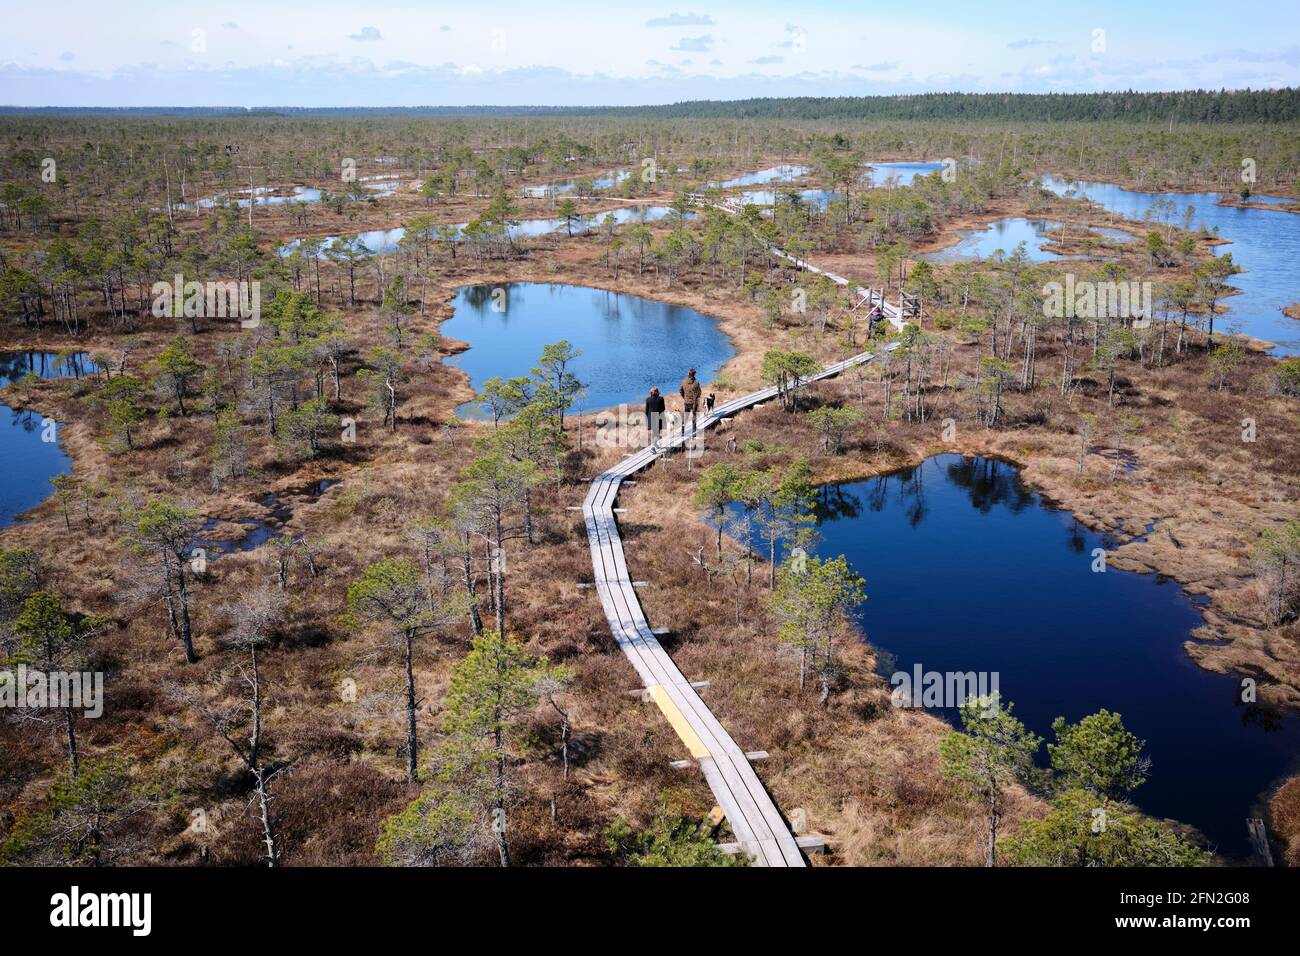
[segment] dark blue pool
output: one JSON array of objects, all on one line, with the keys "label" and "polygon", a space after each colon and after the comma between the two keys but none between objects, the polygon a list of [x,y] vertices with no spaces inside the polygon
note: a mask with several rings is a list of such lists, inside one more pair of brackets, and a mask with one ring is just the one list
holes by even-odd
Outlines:
[{"label": "dark blue pool", "polygon": [[847,556],[867,583],[868,598],[858,616],[870,643],[886,653],[884,671],[997,671],[1001,693],[1030,728],[1051,741],[1051,720],[1060,715],[1072,721],[1103,708],[1122,714],[1127,728],[1147,741],[1152,764],[1148,781],[1134,793],[1135,802],[1148,813],[1194,824],[1227,856],[1247,856],[1246,817],[1258,815],[1260,797],[1300,758],[1300,721],[1271,719],[1266,712],[1238,703],[1239,678],[1206,672],[1193,663],[1182,646],[1201,619],[1192,601],[1173,581],[1114,569],[1093,573],[1093,548],[1112,548],[1116,543],[1081,526],[1069,513],[1052,508],[1020,480],[1017,467],[996,460],[939,455],[914,468],[871,480],[823,487],[818,554]]}]

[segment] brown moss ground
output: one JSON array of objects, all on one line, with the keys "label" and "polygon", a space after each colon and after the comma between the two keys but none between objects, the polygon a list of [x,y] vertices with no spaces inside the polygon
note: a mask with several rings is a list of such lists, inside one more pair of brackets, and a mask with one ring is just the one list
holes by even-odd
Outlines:
[{"label": "brown moss ground", "polygon": [[[204,460],[211,421],[201,414],[150,427],[138,452],[112,456],[95,442],[102,424],[87,383],[51,382],[10,390],[7,400],[57,415],[80,478],[189,498],[208,516],[230,520],[259,513],[256,500],[269,489],[291,490],[325,474],[344,479],[316,503],[295,495],[287,530],[309,535],[321,556],[319,579],[295,564],[290,618],[265,663],[274,690],[267,725],[275,754],[298,762],[278,786],[289,863],[369,862],[379,822],[415,795],[402,777],[399,671],[390,651],[337,625],[346,586],[370,560],[412,551],[401,530],[411,516],[434,513],[465,460],[476,426],[449,430],[441,426],[470,392],[462,372],[437,362],[414,371],[397,434],[388,434],[365,412],[357,446],[297,464],[276,447],[260,448],[252,475],[211,495]],[[1210,390],[1198,355],[1168,370],[1126,369],[1122,400],[1144,420],[1125,448],[1136,456],[1135,471],[1111,482],[1102,431],[1077,478],[1075,425],[1079,411],[1104,412],[1104,389],[1093,382],[1066,403],[1048,392],[1008,396],[1009,427],[990,431],[971,424],[970,397],[955,391],[935,395],[928,423],[888,425],[882,451],[865,428],[844,457],[823,457],[802,420],[769,408],[738,418],[736,429],[808,452],[820,478],[841,479],[888,471],[943,449],[1001,455],[1023,464],[1026,479],[1095,527],[1135,533],[1157,520],[1156,534],[1118,549],[1117,566],[1155,569],[1211,597],[1206,631],[1227,643],[1189,648],[1205,667],[1246,669],[1270,681],[1267,698],[1294,702],[1299,679],[1294,629],[1263,629],[1245,555],[1260,524],[1296,513],[1295,409],[1252,385],[1270,360],[1253,354],[1226,394]],[[783,808],[804,807],[843,863],[977,863],[978,812],[939,776],[935,744],[947,727],[933,717],[890,709],[867,647],[846,643],[844,684],[825,711],[797,691],[791,666],[761,623],[762,585],[744,593],[740,628],[724,585],[710,594],[682,551],[710,536],[686,503],[693,478],[677,460],[624,493],[624,532],[633,573],[654,583],[643,595],[651,620],[679,630],[671,651],[688,676],[714,681],[704,696],[742,746],[773,754],[759,770]],[[3,545],[31,544],[55,559],[58,589],[74,607],[117,614],[123,627],[101,643],[112,692],[104,719],[81,724],[89,747],[124,747],[179,795],[167,815],[150,823],[139,860],[254,862],[259,848],[243,785],[224,747],[162,692],[169,681],[217,681],[229,694],[234,656],[220,646],[227,604],[274,577],[267,549],[220,558],[195,590],[199,665],[181,665],[157,610],[124,611],[124,598],[139,572],[117,541],[110,498],[101,496],[69,535],[52,501],[0,535]],[[626,694],[636,677],[614,645],[597,601],[573,586],[591,575],[584,533],[572,512],[602,461],[590,447],[573,461],[573,480],[540,496],[542,544],[511,551],[510,625],[532,651],[574,664],[575,773],[561,785],[553,754],[553,726],[539,714],[535,757],[522,770],[528,793],[513,817],[517,854],[524,863],[601,861],[600,830],[617,815],[643,822],[663,789],[684,809],[707,811],[712,797],[696,775],[671,769],[682,748],[666,724]],[[452,287],[470,282],[520,280],[582,282],[679,302],[718,317],[739,351],[726,371],[739,393],[755,387],[762,350],[795,343],[825,359],[836,357],[835,337],[764,328],[758,309],[726,285],[695,277],[666,290],[653,275],[606,269],[599,239],[553,237],[520,262],[487,265],[441,262],[422,330],[436,329]],[[36,729],[4,727],[12,774],[5,787],[0,833],[41,798],[61,758],[57,739]],[[450,665],[465,649],[464,631],[425,645],[419,664],[422,734],[431,742]],[[170,323],[146,322],[138,369],[175,333]],[[348,315],[349,329],[362,341],[379,341],[379,323],[369,305]],[[183,833],[195,806],[222,822],[206,841]],[[962,423],[952,447],[938,440],[939,420],[950,413]],[[846,256],[844,273],[869,283],[875,278],[869,262]],[[1248,412],[1258,420],[1259,442],[1243,447],[1238,422]],[[954,380],[978,358],[976,346],[957,344]],[[229,333],[216,331],[195,340],[204,362]],[[358,682],[360,703],[343,703],[337,689],[345,676]],[[1038,812],[1036,801],[1017,795],[1011,817]],[[33,335],[22,346],[64,348],[55,337]],[[818,390],[824,399],[851,399],[834,383]],[[549,794],[558,793],[558,823],[550,821]],[[1049,347],[1040,358],[1041,375],[1051,375]],[[701,465],[726,452],[714,442]]]},{"label": "brown moss ground", "polygon": [[[394,435],[363,414],[357,446],[296,465],[274,446],[259,449],[251,476],[208,494],[204,454],[211,419],[201,413],[145,428],[138,451],[112,455],[95,441],[102,425],[90,382],[43,382],[10,395],[59,418],[80,479],[189,500],[204,516],[228,520],[265,515],[257,499],[275,489],[294,510],[283,532],[308,535],[320,558],[320,578],[294,564],[289,618],[263,663],[273,688],[266,724],[275,755],[298,762],[278,787],[289,863],[369,862],[379,822],[414,796],[402,777],[399,669],[392,652],[337,625],[347,584],[372,560],[412,551],[401,530],[410,517],[437,512],[448,485],[457,478],[477,426],[448,431],[439,426],[470,393],[461,372],[437,363],[414,377]],[[797,699],[788,665],[773,666],[774,644],[754,629],[732,629],[729,606],[680,576],[651,564],[656,596],[670,596],[677,620],[691,622],[677,648],[684,670],[718,682],[708,696],[739,740],[774,752],[765,773],[783,806],[805,805],[813,826],[838,838],[832,843],[846,862],[975,863],[979,845],[967,807],[934,773],[934,742],[945,726],[922,716],[885,709],[865,648],[849,659],[863,685],[822,713],[811,696]],[[56,559],[58,589],[73,607],[115,614],[122,628],[101,642],[112,693],[105,718],[81,724],[89,749],[121,745],[168,782],[178,796],[140,860],[255,862],[258,838],[234,760],[200,722],[168,700],[168,683],[214,683],[230,694],[237,657],[221,645],[228,605],[275,576],[268,548],[220,557],[195,588],[195,632],[201,663],[183,666],[156,609],[134,612],[125,597],[141,570],[118,543],[111,496],[93,502],[91,523],[78,514],[69,534],[53,501],[33,511],[30,521],[0,533],[4,546],[31,545]],[[623,693],[637,681],[609,634],[599,603],[573,586],[591,575],[583,525],[563,507],[580,502],[586,486],[576,481],[540,496],[542,544],[511,553],[510,622],[532,652],[574,663],[575,774],[562,787],[552,759],[535,759],[524,771],[531,793],[517,813],[517,854],[526,863],[601,860],[600,831],[618,815],[644,821],[665,789],[681,807],[703,814],[713,802],[702,780],[669,767],[681,746],[663,720]],[[718,316],[741,350],[730,372],[745,391],[754,385],[761,350],[791,340],[788,330],[761,330],[756,307],[699,282],[664,293],[650,276],[601,277],[599,241],[578,238],[508,269],[459,264],[440,278],[439,297],[463,282],[523,279],[583,281],[666,298]],[[5,824],[38,803],[50,779],[39,767],[59,765],[58,739],[29,729],[5,728],[28,768],[14,783]],[[418,669],[424,735],[431,740],[451,663],[465,651],[466,634],[425,645]],[[679,508],[659,533],[677,541],[702,532],[691,509]],[[167,322],[144,331],[138,369],[175,333]],[[216,831],[204,839],[185,832],[192,808],[205,808]],[[317,502],[295,491],[324,475],[343,479]],[[903,785],[931,792],[936,813],[917,813],[917,800],[897,800]],[[349,328],[363,340],[377,339],[376,319],[364,313],[349,315]],[[215,344],[230,333],[209,332],[195,339],[201,360],[213,362]],[[345,705],[337,691],[344,676],[357,681],[360,704]],[[859,752],[872,740],[892,740],[877,764]],[[576,471],[589,479],[600,467],[589,444]],[[789,709],[777,734],[765,719],[773,706]],[[656,551],[630,532],[630,559]],[[852,818],[836,816],[841,794],[854,793]],[[544,796],[558,790],[559,822],[552,824]],[[762,592],[750,594],[748,616],[757,621]],[[318,788],[327,782],[332,813],[321,808]],[[539,716],[540,754],[552,728]],[[894,834],[888,842],[866,841],[864,833]],[[427,317],[430,330],[447,311],[440,307]],[[848,777],[836,769],[842,758],[856,767]],[[877,808],[875,792],[895,802]]]}]

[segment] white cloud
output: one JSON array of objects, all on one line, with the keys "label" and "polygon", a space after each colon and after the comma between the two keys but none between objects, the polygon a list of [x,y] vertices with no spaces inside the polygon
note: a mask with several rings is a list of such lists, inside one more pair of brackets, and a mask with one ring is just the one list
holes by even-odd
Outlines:
[{"label": "white cloud", "polygon": [[670,49],[681,52],[695,52],[708,53],[712,48],[715,40],[710,34],[697,37],[683,37]]},{"label": "white cloud", "polygon": [[381,40],[382,36],[381,32],[376,28],[372,26],[363,26],[358,33],[353,34],[349,34],[349,39],[359,42],[371,42]]},{"label": "white cloud", "polygon": [[801,26],[795,24],[787,23],[783,29],[788,38],[775,44],[776,48],[800,51],[806,49],[808,31]]},{"label": "white cloud", "polygon": [[651,28],[697,26],[711,26],[716,24],[713,18],[706,14],[697,14],[693,13],[683,14],[674,13],[666,16],[657,17],[646,21],[645,26]]}]

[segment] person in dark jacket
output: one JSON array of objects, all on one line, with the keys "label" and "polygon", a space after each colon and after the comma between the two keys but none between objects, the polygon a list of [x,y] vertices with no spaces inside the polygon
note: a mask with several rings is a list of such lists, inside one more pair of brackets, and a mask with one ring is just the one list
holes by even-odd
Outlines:
[{"label": "person in dark jacket", "polygon": [[702,389],[696,377],[696,369],[690,368],[687,376],[682,382],[679,389],[683,402],[682,432],[685,432],[687,417],[691,422],[692,431],[697,427],[697,412],[701,399]]},{"label": "person in dark jacket", "polygon": [[657,387],[652,387],[645,403],[645,411],[647,426],[650,432],[652,446],[657,448],[663,423],[666,406],[665,400]]}]

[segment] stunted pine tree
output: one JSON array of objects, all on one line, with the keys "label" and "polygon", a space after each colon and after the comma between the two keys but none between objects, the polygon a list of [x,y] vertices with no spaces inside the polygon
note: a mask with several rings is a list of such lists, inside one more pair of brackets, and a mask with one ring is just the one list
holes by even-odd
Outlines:
[{"label": "stunted pine tree", "polygon": [[692,500],[695,506],[705,511],[716,526],[716,551],[718,562],[722,561],[722,540],[727,508],[738,496],[737,491],[741,473],[737,466],[728,462],[719,462],[706,469],[701,475]]},{"label": "stunted pine tree", "polygon": [[471,797],[451,790],[430,788],[398,813],[386,818],[381,825],[376,851],[385,866],[466,866],[475,864],[489,841],[487,829],[483,824],[480,808]]},{"label": "stunted pine tree", "polygon": [[187,413],[185,398],[194,382],[202,373],[203,367],[195,358],[186,337],[178,336],[162,350],[156,361],[158,381],[161,387],[172,394],[177,402],[179,412],[184,417]]},{"label": "stunted pine tree", "polygon": [[532,372],[533,377],[537,384],[536,397],[542,399],[556,417],[562,429],[565,415],[584,386],[570,370],[570,366],[582,355],[581,351],[575,348],[566,339],[543,345],[543,352]]},{"label": "stunted pine tree", "polygon": [[145,406],[146,386],[141,380],[120,374],[106,385],[98,395],[106,410],[109,435],[108,444],[115,450],[134,450],[136,435],[148,417],[148,412]]},{"label": "stunted pine tree", "polygon": [[311,358],[306,346],[276,340],[260,343],[249,360],[249,371],[257,387],[253,400],[265,414],[268,430],[271,435],[277,435],[279,425],[280,405],[286,401],[291,408],[296,406],[296,383]]},{"label": "stunted pine tree", "polygon": [[297,408],[285,412],[281,419],[281,431],[283,436],[299,454],[304,454],[308,457],[315,457],[320,451],[323,438],[338,428],[338,417],[331,411],[327,402],[319,398],[313,398],[303,403]]},{"label": "stunted pine tree", "polygon": [[1051,724],[1057,742],[1046,744],[1053,769],[1064,786],[1084,790],[1099,797],[1103,803],[1124,799],[1146,780],[1152,762],[1144,754],[1145,742],[1125,729],[1120,715],[1104,709],[1085,717],[1076,724],[1070,724],[1061,716]]},{"label": "stunted pine tree", "polygon": [[[521,408],[507,425],[479,444],[480,448],[499,451],[508,455],[513,461],[535,465],[539,480],[543,468],[552,467],[557,488],[561,480],[563,457],[568,448],[567,434],[550,407],[541,401],[536,400]],[[529,544],[535,544],[534,523],[531,489],[524,490],[524,533]]]},{"label": "stunted pine tree", "polygon": [[211,462],[210,478],[215,491],[225,482],[245,476],[248,468],[249,445],[242,419],[237,409],[229,407],[220,410],[216,416],[209,454]]},{"label": "stunted pine tree", "polygon": [[822,368],[816,358],[805,353],[770,350],[763,357],[761,371],[764,381],[777,387],[779,396],[786,411],[793,411],[797,409],[798,389]]},{"label": "stunted pine tree", "polygon": [[[218,676],[216,686],[206,695],[195,688],[174,688],[171,696],[197,711],[236,756],[252,780],[267,867],[277,867],[281,864],[282,848],[277,832],[278,821],[273,808],[272,782],[292,766],[287,760],[267,760],[264,735],[265,681],[262,675],[259,651],[269,645],[283,617],[286,604],[286,596],[276,588],[263,587],[244,597],[230,609],[231,627],[225,639],[226,646],[249,655],[247,661]],[[228,683],[234,686],[235,703],[228,703]]]},{"label": "stunted pine tree", "polygon": [[796,556],[793,560],[787,560],[780,576],[780,583],[770,602],[772,616],[779,626],[778,634],[781,640],[800,650],[800,690],[804,688],[809,662],[817,672],[820,685],[820,705],[827,706],[837,670],[835,659],[835,638],[846,627],[847,617],[866,597],[864,580],[852,570],[844,556],[824,560],[813,557]]},{"label": "stunted pine tree", "polygon": [[476,575],[474,565],[474,537],[482,532],[482,515],[476,500],[459,495],[453,490],[446,503],[449,527],[456,541],[450,547],[458,564],[466,597],[467,610],[474,635],[482,634],[483,624],[478,604]]},{"label": "stunted pine tree", "polygon": [[567,198],[562,200],[557,210],[557,218],[561,219],[565,224],[568,236],[572,237],[574,224],[580,220],[580,216],[577,204],[572,198]]},{"label": "stunted pine tree", "polygon": [[769,568],[769,590],[775,590],[777,585],[777,552],[779,547],[792,547],[806,543],[811,536],[814,522],[815,491],[811,479],[811,470],[807,462],[799,459],[782,472],[770,470],[754,479],[744,482],[746,505],[752,506],[759,533],[768,546]]},{"label": "stunted pine tree", "polygon": [[19,819],[0,848],[0,865],[59,866],[110,866],[137,848],[141,830],[138,819],[163,804],[158,785],[141,777],[138,760],[116,753],[108,753],[83,762],[79,774],[54,780],[48,799],[39,809]]},{"label": "stunted pine tree", "polygon": [[195,512],[167,499],[156,499],[143,507],[129,512],[126,517],[126,538],[129,546],[152,562],[157,576],[151,590],[166,606],[170,632],[173,638],[181,643],[187,663],[195,663],[198,659],[194,648],[191,620],[191,604],[189,583],[191,553],[201,524]]},{"label": "stunted pine tree", "polygon": [[1276,625],[1287,620],[1300,600],[1300,520],[1292,519],[1278,526],[1265,529],[1256,541],[1253,553],[1253,563],[1264,586],[1264,602],[1269,622]]},{"label": "stunted pine tree", "polygon": [[396,432],[396,411],[399,400],[398,388],[405,380],[402,368],[403,362],[400,354],[393,350],[385,347],[376,347],[367,352],[367,361],[371,367],[359,370],[358,376],[372,385],[372,406],[383,413],[383,423],[391,431]]},{"label": "stunted pine tree", "polygon": [[12,629],[14,621],[23,610],[26,600],[40,589],[46,577],[46,571],[38,554],[30,548],[20,547],[9,549],[0,549],[0,653],[10,653],[14,647]]},{"label": "stunted pine tree", "polygon": [[361,576],[348,588],[345,624],[351,628],[373,625],[379,628],[387,643],[399,647],[403,654],[406,681],[407,765],[408,781],[417,780],[418,760],[417,710],[419,702],[415,679],[415,646],[417,639],[445,628],[462,612],[458,602],[451,596],[440,573],[433,575],[434,587],[430,588],[425,574],[415,562],[399,559],[386,559],[367,567]]},{"label": "stunted pine tree", "polygon": [[1126,730],[1119,715],[1103,710],[1070,725],[1061,717],[1052,724],[1058,742],[1047,745],[1058,789],[1051,799],[1051,810],[1045,818],[1024,820],[1016,834],[1004,841],[1004,856],[1019,866],[1193,866],[1208,863],[1210,856],[1161,821],[1150,819],[1124,803],[1130,793],[1145,781],[1151,761],[1142,753],[1146,743]]},{"label": "stunted pine tree", "polygon": [[830,454],[837,455],[841,453],[848,434],[862,425],[866,417],[860,409],[850,406],[837,407],[823,406],[807,414],[809,422],[821,436],[822,449]]},{"label": "stunted pine tree", "polygon": [[1213,857],[1162,821],[1153,819],[1122,805],[1105,806],[1097,794],[1072,788],[1052,797],[1050,811],[1042,819],[1027,819],[1021,822],[1018,831],[1004,839],[1001,849],[1003,859],[1017,866],[1048,867],[1148,867],[1205,866]]},{"label": "stunted pine tree", "polygon": [[[12,625],[16,643],[13,652],[2,658],[8,666],[25,664],[47,675],[63,672],[79,672],[88,669],[93,638],[108,628],[108,622],[96,617],[70,614],[65,611],[59,598],[50,592],[38,591],[28,596]],[[79,752],[76,724],[79,713],[93,708],[90,700],[73,701],[66,694],[59,707],[61,712],[71,775],[75,778],[79,771]],[[40,714],[28,714],[43,722],[47,718]]]},{"label": "stunted pine tree", "polygon": [[531,402],[532,382],[528,377],[512,377],[507,379],[499,376],[494,376],[486,381],[477,401],[492,415],[494,429],[498,428],[501,419],[518,411]]},{"label": "stunted pine tree", "polygon": [[567,668],[552,667],[545,658],[532,659],[517,641],[490,630],[475,638],[470,653],[453,668],[447,697],[445,727],[447,739],[439,755],[439,780],[465,794],[478,792],[486,799],[490,824],[502,866],[510,866],[506,812],[512,796],[511,766],[525,753],[527,719],[539,701],[539,688],[550,682],[565,684],[572,678]]},{"label": "stunted pine tree", "polygon": [[999,829],[1007,788],[1030,780],[1034,773],[1033,758],[1042,741],[1012,715],[1010,703],[1003,705],[997,695],[968,699],[960,709],[963,731],[951,731],[942,742],[940,748],[943,774],[959,783],[984,804],[986,813],[985,866],[996,866]]},{"label": "stunted pine tree", "polygon": [[498,449],[479,456],[464,470],[462,480],[452,487],[451,500],[458,513],[471,522],[476,534],[486,542],[488,549],[488,566],[498,633],[504,632],[506,611],[505,596],[506,557],[505,545],[508,539],[518,534],[518,530],[510,526],[509,518],[514,509],[522,504],[528,491],[540,481],[536,466],[531,461],[516,461],[505,451]]},{"label": "stunted pine tree", "polygon": [[719,849],[708,821],[685,816],[671,809],[666,795],[661,795],[653,819],[645,830],[637,832],[621,817],[607,828],[604,835],[607,848],[622,864],[639,867],[740,867],[748,865],[749,859],[745,853],[728,854]]}]

